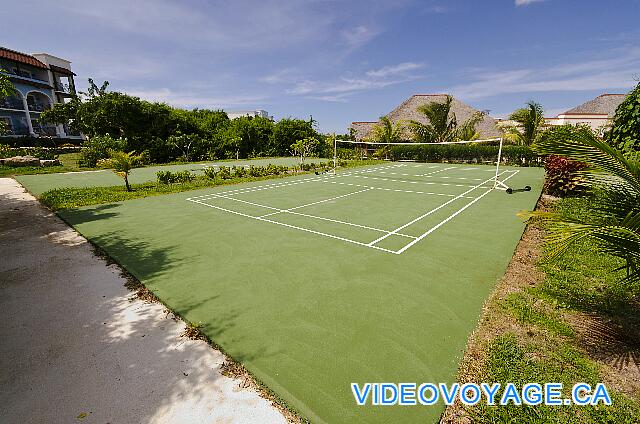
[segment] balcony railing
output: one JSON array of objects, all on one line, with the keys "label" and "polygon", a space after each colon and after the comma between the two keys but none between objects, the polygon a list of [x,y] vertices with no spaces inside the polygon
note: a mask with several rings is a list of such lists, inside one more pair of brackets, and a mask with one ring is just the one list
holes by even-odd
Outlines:
[{"label": "balcony railing", "polygon": [[7,97],[9,98],[0,99],[0,108],[9,109],[23,110],[24,106],[22,100],[14,97]]},{"label": "balcony railing", "polygon": [[29,103],[28,105],[29,111],[36,112],[42,112],[51,108],[52,107],[48,104],[42,103]]},{"label": "balcony railing", "polygon": [[41,136],[57,136],[57,130],[55,126],[49,126],[39,125],[32,122],[33,128],[35,133]]},{"label": "balcony railing", "polygon": [[68,94],[70,94],[72,93],[70,85],[60,82],[55,81],[57,82],[54,83],[55,89],[56,91],[61,92]]},{"label": "balcony railing", "polygon": [[41,83],[48,84],[48,81],[39,77],[34,73],[22,70],[18,72],[14,69],[3,69],[0,73],[4,74],[8,76],[35,82]]},{"label": "balcony railing", "polygon": [[8,130],[6,135],[24,136],[28,136],[29,135],[29,131],[27,127],[17,127],[9,126]]}]

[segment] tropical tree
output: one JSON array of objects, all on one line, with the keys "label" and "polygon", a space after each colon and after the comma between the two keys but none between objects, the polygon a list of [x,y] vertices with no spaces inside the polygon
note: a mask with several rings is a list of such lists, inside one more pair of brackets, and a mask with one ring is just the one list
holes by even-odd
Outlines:
[{"label": "tropical tree", "polygon": [[127,191],[132,192],[128,179],[131,170],[139,166],[144,160],[143,155],[135,155],[135,152],[130,152],[128,153],[121,151],[109,149],[108,153],[110,158],[99,161],[99,166],[107,168],[112,168],[113,172],[124,179],[125,185]]},{"label": "tropical tree", "polygon": [[518,109],[509,116],[509,119],[516,122],[516,126],[511,126],[506,129],[505,138],[509,139],[517,144],[529,146],[533,144],[544,127],[545,122],[544,119],[542,106],[534,101],[530,101],[525,108]]},{"label": "tropical tree", "polygon": [[456,115],[452,110],[453,98],[447,95],[444,102],[431,102],[420,106],[416,109],[420,114],[424,115],[427,120],[426,124],[413,120],[409,122],[409,127],[415,140],[419,142],[431,142],[435,143],[446,142],[452,142],[458,140],[471,140],[479,137],[479,133],[476,130],[476,126],[484,117],[484,113],[480,112],[475,113],[467,120],[459,125]]},{"label": "tropical tree", "polygon": [[[14,93],[15,89],[13,85],[8,76],[2,73],[0,73],[0,99],[5,99],[3,98],[9,97]],[[0,72],[4,70],[0,68]]]},{"label": "tropical tree", "polygon": [[640,151],[640,82],[625,98],[623,102],[618,106],[615,113],[610,131],[606,134],[606,138],[610,144],[620,150],[627,152]]},{"label": "tropical tree", "polygon": [[566,251],[568,247],[583,239],[593,239],[601,250],[623,259],[626,263],[627,275],[625,281],[636,283],[640,281],[640,161],[629,157],[598,138],[587,127],[572,132],[572,137],[566,137],[562,132],[545,132],[534,146],[538,153],[559,155],[589,164],[589,168],[582,172],[583,183],[593,190],[593,198],[589,203],[590,213],[577,216],[568,217],[553,213],[537,211],[525,215],[547,221],[550,225],[549,241],[553,247],[550,257],[555,257]]},{"label": "tropical tree", "polygon": [[480,138],[480,134],[476,128],[477,124],[483,120],[485,116],[485,112],[477,112],[472,115],[468,120],[462,123],[462,125],[458,126],[456,130],[456,140],[474,140]]},{"label": "tropical tree", "polygon": [[[9,78],[5,74],[0,73],[0,100],[11,96],[15,92],[15,88]],[[8,131],[5,123],[4,120],[0,120],[0,135],[1,135]],[[2,71],[1,67],[0,71]]]},{"label": "tropical tree", "polygon": [[[370,134],[365,141],[369,141],[383,143],[396,143],[402,141],[405,127],[405,123],[401,121],[394,123],[386,116],[380,117],[379,122],[372,127]],[[383,154],[387,159],[390,151],[390,146],[386,145],[378,149],[378,153]]]}]

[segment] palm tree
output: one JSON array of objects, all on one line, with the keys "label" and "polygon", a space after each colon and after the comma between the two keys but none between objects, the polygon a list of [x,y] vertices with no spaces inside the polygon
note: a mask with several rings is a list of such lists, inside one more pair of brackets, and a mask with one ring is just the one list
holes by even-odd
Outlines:
[{"label": "palm tree", "polygon": [[447,96],[444,103],[432,102],[419,106],[416,110],[425,116],[429,122],[426,124],[413,120],[409,124],[416,141],[423,142],[447,142],[454,141],[456,137],[457,121],[455,114],[451,112],[451,106],[453,99],[451,96]]},{"label": "palm tree", "polygon": [[510,120],[514,121],[518,124],[507,129],[505,137],[513,141],[517,144],[529,146],[533,144],[536,140],[545,123],[543,115],[543,109],[541,105],[531,100],[525,108],[518,109],[509,116]]},{"label": "palm tree", "polygon": [[459,126],[455,113],[451,110],[453,101],[452,96],[447,96],[443,103],[435,102],[431,102],[418,107],[416,110],[427,118],[428,123],[424,124],[414,120],[409,123],[410,128],[416,141],[421,142],[450,142],[458,140],[470,140],[478,138],[479,134],[476,130],[476,126],[484,117],[484,113],[480,112],[476,113]]},{"label": "palm tree", "polygon": [[627,276],[624,280],[630,283],[640,282],[640,161],[636,158],[627,157],[604,141],[600,140],[587,128],[575,130],[571,136],[557,132],[544,132],[534,149],[541,154],[556,154],[590,164],[590,168],[581,174],[586,185],[594,189],[594,196],[589,205],[591,212],[581,216],[567,217],[552,213],[535,211],[523,215],[550,222],[550,232],[548,239],[553,247],[550,257],[555,257],[566,251],[568,247],[582,239],[593,239],[601,250],[620,258],[626,262]]},{"label": "palm tree", "polygon": [[456,129],[456,140],[474,140],[480,138],[480,134],[476,129],[477,124],[484,119],[485,113],[483,112],[476,112],[466,121]]},{"label": "palm tree", "polygon": [[131,170],[137,167],[143,160],[143,155],[135,155],[133,151],[128,153],[111,149],[108,149],[109,158],[99,161],[99,166],[112,168],[113,172],[124,179],[125,185],[127,191],[132,192],[128,179]]},{"label": "palm tree", "polygon": [[[369,136],[367,137],[367,141],[370,141],[384,143],[396,143],[402,141],[405,124],[401,121],[394,123],[387,117],[383,116],[376,125],[374,125]],[[380,149],[387,159],[390,150],[390,146],[385,146]]]}]

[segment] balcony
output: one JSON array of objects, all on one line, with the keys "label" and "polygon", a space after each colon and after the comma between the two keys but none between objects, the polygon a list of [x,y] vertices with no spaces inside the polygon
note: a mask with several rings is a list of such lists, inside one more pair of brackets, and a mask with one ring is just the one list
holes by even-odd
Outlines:
[{"label": "balcony", "polygon": [[22,111],[24,107],[21,99],[14,97],[8,97],[6,98],[0,99],[0,109],[7,109],[20,110]]},{"label": "balcony", "polygon": [[54,84],[55,91],[67,94],[73,94],[73,92],[70,85],[61,82],[55,81]]},{"label": "balcony", "polygon": [[48,87],[50,88],[49,81],[42,79],[35,74],[26,71],[22,71],[18,73],[14,70],[2,70],[1,73],[7,76],[11,79],[17,80],[19,82],[27,83],[31,83],[34,85]]},{"label": "balcony", "polygon": [[29,103],[28,105],[29,111],[38,113],[43,112],[50,109],[52,107],[48,104],[44,103]]},{"label": "balcony", "polygon": [[55,137],[58,135],[56,126],[44,125],[42,125],[32,121],[32,124],[34,132],[39,136],[50,137]]},{"label": "balcony", "polygon": [[28,128],[24,127],[17,127],[9,126],[6,135],[11,136],[26,136],[30,135],[29,132]]}]

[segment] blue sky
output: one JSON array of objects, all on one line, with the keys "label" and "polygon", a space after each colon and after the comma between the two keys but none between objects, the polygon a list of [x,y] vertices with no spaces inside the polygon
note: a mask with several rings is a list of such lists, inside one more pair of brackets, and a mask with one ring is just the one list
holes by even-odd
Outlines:
[{"label": "blue sky", "polygon": [[79,88],[86,87],[86,79],[109,80],[111,89],[185,108],[266,109],[277,119],[288,116],[307,119],[312,114],[322,131],[345,131],[351,121],[374,120],[388,112],[413,93],[450,93],[481,110],[489,110],[492,116],[502,117],[531,99],[542,103],[549,117],[605,92],[627,92],[640,76],[640,0],[597,1],[593,0],[473,0],[428,1],[395,0],[339,1],[319,0],[243,1],[168,0],[50,1],[21,0],[5,3],[0,10],[3,46],[28,53],[46,52],[71,60]]}]

